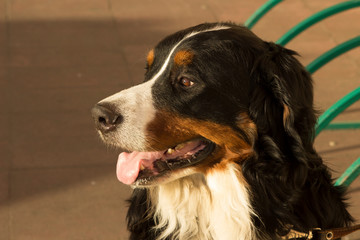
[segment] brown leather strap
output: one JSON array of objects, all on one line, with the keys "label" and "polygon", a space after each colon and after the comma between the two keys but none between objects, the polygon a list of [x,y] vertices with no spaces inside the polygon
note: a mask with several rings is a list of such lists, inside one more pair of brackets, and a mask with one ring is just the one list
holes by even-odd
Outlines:
[{"label": "brown leather strap", "polygon": [[355,226],[348,227],[338,228],[323,230],[314,230],[313,233],[313,239],[316,240],[333,240],[341,238],[358,230],[360,230],[360,225],[353,225]]},{"label": "brown leather strap", "polygon": [[337,228],[324,230],[318,229],[314,229],[310,231],[307,233],[298,232],[294,230],[292,230],[285,236],[281,238],[283,239],[289,240],[292,239],[297,239],[318,240],[334,240],[339,239],[358,230],[360,230],[360,223],[359,225],[355,225],[350,227]]}]

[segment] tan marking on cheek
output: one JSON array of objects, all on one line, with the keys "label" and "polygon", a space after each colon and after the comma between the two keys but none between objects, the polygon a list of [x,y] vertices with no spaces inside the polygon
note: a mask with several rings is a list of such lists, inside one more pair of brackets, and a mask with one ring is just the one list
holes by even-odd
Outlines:
[{"label": "tan marking on cheek", "polygon": [[[147,128],[148,129],[147,136],[150,149],[159,150],[165,150],[183,142],[201,137],[203,137],[217,144],[217,148],[208,159],[196,167],[198,171],[206,173],[209,169],[209,165],[224,169],[228,162],[240,161],[249,157],[253,152],[252,146],[245,141],[237,132],[230,127],[215,123],[196,119],[181,117],[175,114],[163,111],[159,111],[156,115],[155,121],[150,123]],[[219,165],[215,164],[222,163]]]},{"label": "tan marking on cheek", "polygon": [[243,140],[237,132],[233,129],[231,127],[211,122],[195,120],[191,119],[185,119],[186,126],[192,129],[192,131],[196,132],[200,135],[210,140],[220,146],[225,146],[231,151],[235,153],[241,152],[245,149],[251,148],[251,146]]},{"label": "tan marking on cheek", "polygon": [[150,50],[147,56],[147,62],[149,67],[153,64],[154,60],[154,51],[152,48],[151,52]]},{"label": "tan marking on cheek", "polygon": [[193,59],[194,55],[193,52],[185,50],[180,50],[182,51],[179,51],[175,54],[174,59],[175,64],[180,66],[185,65],[187,65],[191,63]]},{"label": "tan marking on cheek", "polygon": [[219,146],[227,146],[228,149],[234,152],[240,151],[251,148],[249,144],[241,138],[239,134],[233,129],[231,127],[203,120],[181,117],[174,113],[159,111],[156,115],[155,120],[148,125],[148,133],[151,140],[155,140],[155,142],[167,143],[167,147],[184,142],[184,141],[191,140],[198,137],[203,137],[215,143]]},{"label": "tan marking on cheek", "polygon": [[147,127],[147,136],[146,136],[148,140],[149,148],[157,150],[164,150],[170,147],[172,147],[178,144],[198,137],[193,131],[184,127],[179,123],[182,121],[173,114],[166,112],[158,111],[155,116],[155,120],[149,123]]}]

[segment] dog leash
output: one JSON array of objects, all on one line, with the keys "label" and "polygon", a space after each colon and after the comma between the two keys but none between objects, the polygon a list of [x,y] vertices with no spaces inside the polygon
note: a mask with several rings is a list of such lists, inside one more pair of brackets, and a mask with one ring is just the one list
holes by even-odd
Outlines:
[{"label": "dog leash", "polygon": [[316,228],[311,230],[307,233],[297,232],[299,231],[292,230],[285,236],[282,238],[285,240],[306,239],[304,240],[332,240],[339,239],[358,230],[360,230],[360,224],[348,227],[336,228],[324,230],[319,229],[321,228]]}]

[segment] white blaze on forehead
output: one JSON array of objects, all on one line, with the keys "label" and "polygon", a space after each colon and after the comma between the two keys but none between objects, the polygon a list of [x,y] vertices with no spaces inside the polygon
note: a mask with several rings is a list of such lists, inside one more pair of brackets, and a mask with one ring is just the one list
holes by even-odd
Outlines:
[{"label": "white blaze on forehead", "polygon": [[180,41],[176,43],[170,51],[165,61],[160,69],[150,80],[146,82],[122,91],[106,98],[100,101],[99,103],[110,103],[114,106],[117,113],[121,114],[124,120],[118,127],[114,137],[117,141],[112,144],[118,145],[123,148],[135,150],[139,151],[143,150],[147,150],[146,128],[148,123],[152,121],[155,117],[155,109],[151,91],[152,87],[157,79],[161,76],[169,64],[171,56],[179,45],[186,40],[198,34],[206,32],[223,30],[231,28],[228,26],[218,25],[218,26],[200,31],[190,33],[184,36]]},{"label": "white blaze on forehead", "polygon": [[231,28],[228,26],[219,25],[212,28],[201,31],[196,32],[192,32],[186,35],[185,36],[185,37],[173,46],[160,70],[153,76],[151,80],[155,80],[164,72],[167,67],[171,57],[174,52],[179,45],[187,39],[188,39],[200,33],[215,31],[223,30]]}]

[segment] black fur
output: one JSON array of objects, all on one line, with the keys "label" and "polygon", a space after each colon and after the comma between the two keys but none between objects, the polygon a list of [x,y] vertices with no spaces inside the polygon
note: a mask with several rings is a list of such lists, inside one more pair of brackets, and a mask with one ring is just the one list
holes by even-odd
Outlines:
[{"label": "black fur", "polygon": [[150,206],[150,202],[148,200],[147,193],[147,189],[135,189],[132,195],[131,199],[129,199],[130,205],[127,216],[128,226],[129,231],[132,233],[130,239],[131,240],[151,240],[156,238],[156,234],[152,229],[155,225],[154,219],[148,215],[148,210]]},{"label": "black fur", "polygon": [[[258,231],[259,238],[273,239],[288,232],[290,228],[306,232],[313,228],[329,228],[346,226],[352,221],[344,202],[344,188],[334,187],[329,171],[313,147],[314,128],[316,121],[316,113],[313,107],[313,91],[311,77],[295,57],[296,53],[270,42],[264,42],[244,27],[228,24],[232,28],[222,31],[202,33],[184,42],[178,49],[193,49],[197,58],[185,69],[171,66],[156,83],[152,89],[156,108],[165,108],[193,118],[203,119],[230,126],[237,131],[247,142],[252,144],[255,154],[244,161],[239,162],[244,176],[251,190],[251,203],[258,217],[253,219]],[[137,189],[130,200],[131,204],[128,214],[128,225],[132,240],[146,240],[155,239],[156,234],[152,229],[155,225],[154,219],[147,215],[149,206],[147,190]],[[190,32],[209,28],[216,24],[204,24],[179,32],[164,39],[155,49],[155,61],[145,74],[145,82],[158,71],[173,45]],[[236,117],[243,112],[247,113],[257,126],[257,134],[249,137],[244,129],[239,129],[235,123]],[[174,84],[180,75],[185,75],[197,83],[197,87],[185,90]]]}]

